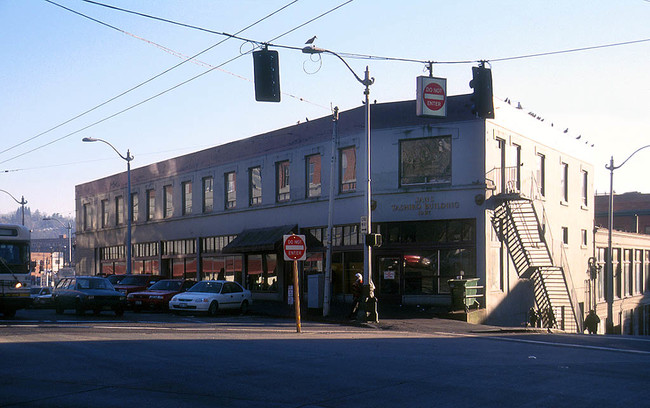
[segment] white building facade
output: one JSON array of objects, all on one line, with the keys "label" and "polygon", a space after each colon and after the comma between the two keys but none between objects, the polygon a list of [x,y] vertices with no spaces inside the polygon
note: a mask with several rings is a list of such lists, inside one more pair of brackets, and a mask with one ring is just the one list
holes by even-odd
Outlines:
[{"label": "white building facade", "polygon": [[[383,245],[373,249],[372,276],[380,306],[412,305],[446,307],[452,302],[449,280],[478,278],[477,303],[482,323],[516,325],[525,324],[530,309],[552,311],[548,324],[571,331],[581,330],[589,258],[593,251],[593,166],[544,144],[544,135],[532,137],[527,125],[511,123],[499,108],[493,121],[474,117],[469,95],[449,96],[446,119],[416,117],[415,100],[371,105],[372,230],[382,235]],[[281,259],[281,236],[290,231],[308,235],[308,259],[301,264],[302,289],[305,296],[320,297],[323,285],[308,286],[308,282],[322,282],[325,266],[331,162],[334,166],[333,243],[331,284],[333,302],[346,302],[355,273],[362,271],[364,238],[359,225],[365,212],[365,151],[364,106],[340,114],[336,144],[332,152],[333,118],[326,117],[131,170],[133,209],[126,208],[126,172],[76,186],[77,230],[77,267],[79,273],[125,273],[126,211],[132,211],[133,272],[234,280],[252,290],[256,299],[287,302],[292,268]]]}]

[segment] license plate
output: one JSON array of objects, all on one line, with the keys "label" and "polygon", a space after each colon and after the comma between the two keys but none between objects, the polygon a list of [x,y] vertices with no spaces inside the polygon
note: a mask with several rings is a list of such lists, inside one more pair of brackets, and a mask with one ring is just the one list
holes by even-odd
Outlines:
[{"label": "license plate", "polygon": [[138,305],[142,305],[142,301],[135,301],[135,304]]},{"label": "license plate", "polygon": [[190,306],[187,304],[181,303],[179,304],[175,307],[182,308],[186,308]]}]

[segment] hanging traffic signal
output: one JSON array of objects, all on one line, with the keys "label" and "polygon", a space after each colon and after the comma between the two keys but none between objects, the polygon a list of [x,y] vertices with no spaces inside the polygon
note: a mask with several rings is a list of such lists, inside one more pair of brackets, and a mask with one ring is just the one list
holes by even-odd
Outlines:
[{"label": "hanging traffic signal", "polygon": [[266,47],[261,50],[253,51],[255,87],[255,97],[256,101],[275,102],[280,102],[279,58],[277,51],[269,50]]},{"label": "hanging traffic signal", "polygon": [[492,87],[492,79],[491,70],[485,67],[483,63],[478,67],[472,67],[472,74],[473,78],[468,85],[473,88],[472,103],[472,112],[482,118],[494,118],[493,96]]}]

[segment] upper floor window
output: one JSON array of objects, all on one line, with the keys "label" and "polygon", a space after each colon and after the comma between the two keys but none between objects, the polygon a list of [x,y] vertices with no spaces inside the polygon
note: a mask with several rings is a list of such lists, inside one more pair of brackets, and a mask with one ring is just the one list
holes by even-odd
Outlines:
[{"label": "upper floor window", "polygon": [[106,199],[101,201],[102,217],[101,224],[102,228],[108,227],[109,223],[109,200]]},{"label": "upper floor window", "polygon": [[538,192],[539,192],[541,196],[545,196],[545,155],[538,153],[537,156],[537,175],[536,179]]},{"label": "upper floor window", "polygon": [[348,147],[340,150],[340,192],[351,192],[356,190],[356,151],[355,147]]},{"label": "upper floor window", "polygon": [[581,188],[582,198],[582,205],[586,207],[587,205],[588,207],[588,172],[584,170],[582,172],[582,184]]},{"label": "upper floor window", "polygon": [[146,219],[149,220],[153,220],[155,216],[155,210],[156,206],[155,197],[155,190],[151,189],[147,191],[147,208]]},{"label": "upper floor window", "polygon": [[92,229],[91,228],[90,207],[90,204],[85,203],[87,204],[83,204],[83,229],[86,230]]},{"label": "upper floor window", "polygon": [[213,177],[205,177],[202,181],[202,189],[203,193],[202,202],[203,209],[201,210],[205,213],[213,211],[214,186],[214,182]]},{"label": "upper floor window", "polygon": [[320,154],[314,154],[306,157],[306,163],[307,197],[317,197],[321,195],[321,158]]},{"label": "upper floor window", "polygon": [[261,204],[262,200],[262,194],[261,171],[261,167],[257,166],[249,169],[249,205],[253,206]]},{"label": "upper floor window", "polygon": [[182,215],[192,214],[192,183],[193,182],[190,181],[182,183]]},{"label": "upper floor window", "polygon": [[277,190],[276,200],[279,202],[286,201],[290,199],[290,161],[281,161],[283,162],[278,162],[276,166]]},{"label": "upper floor window", "polygon": [[227,209],[236,207],[236,172],[230,172],[225,174],[225,208]]},{"label": "upper floor window", "polygon": [[122,196],[119,196],[115,198],[115,207],[116,221],[116,225],[120,225],[124,224],[124,200]]},{"label": "upper floor window", "polygon": [[443,136],[418,139],[400,140],[400,185],[425,184],[432,184],[451,183],[452,170],[451,165],[451,136]]},{"label": "upper floor window", "polygon": [[562,163],[560,184],[562,201],[564,202],[568,202],[569,194],[569,186],[568,188],[569,179],[568,181],[569,175],[569,171],[568,164],[566,163]]},{"label": "upper floor window", "polygon": [[164,218],[170,218],[173,214],[173,185],[164,186],[164,193],[163,210],[163,214]]},{"label": "upper floor window", "polygon": [[138,214],[139,202],[138,194],[136,193],[132,193],[131,198],[131,217],[133,222],[137,222],[139,213]]}]

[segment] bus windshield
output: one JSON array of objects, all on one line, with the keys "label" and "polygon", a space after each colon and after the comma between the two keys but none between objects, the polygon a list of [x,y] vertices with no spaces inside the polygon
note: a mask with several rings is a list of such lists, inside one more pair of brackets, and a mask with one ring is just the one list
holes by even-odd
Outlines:
[{"label": "bus windshield", "polygon": [[0,273],[17,273],[24,274],[28,273],[29,260],[30,252],[28,243],[14,242],[11,243],[7,242],[0,242]]}]

